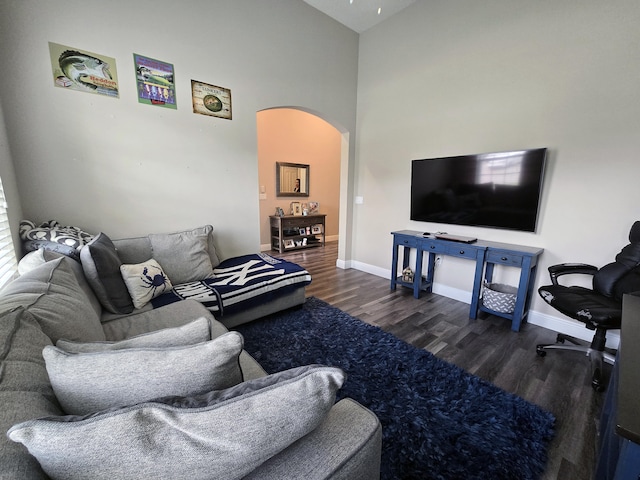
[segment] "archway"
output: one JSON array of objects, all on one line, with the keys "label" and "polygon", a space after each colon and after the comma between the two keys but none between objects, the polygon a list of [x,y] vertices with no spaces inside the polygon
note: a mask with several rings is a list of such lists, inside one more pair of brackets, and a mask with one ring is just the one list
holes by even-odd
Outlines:
[{"label": "archway", "polygon": [[[260,195],[260,242],[262,250],[269,250],[271,246],[269,222],[269,215],[273,214],[277,206],[288,212],[291,201],[314,201],[320,203],[320,212],[327,215],[327,241],[338,240],[338,266],[343,268],[347,266],[346,259],[350,242],[348,226],[351,222],[350,196],[349,159],[349,133],[337,123],[325,118],[322,114],[300,107],[283,106],[258,111],[256,117],[257,124],[258,176]],[[310,186],[309,197],[297,198],[277,197],[275,190],[275,162],[284,162],[310,165]]]}]

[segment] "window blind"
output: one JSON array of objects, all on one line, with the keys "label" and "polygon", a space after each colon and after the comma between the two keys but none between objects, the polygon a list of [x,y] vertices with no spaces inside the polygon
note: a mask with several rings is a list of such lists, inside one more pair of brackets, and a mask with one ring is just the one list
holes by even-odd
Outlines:
[{"label": "window blind", "polygon": [[17,272],[17,261],[11,232],[9,222],[7,210],[7,205],[1,179],[0,180],[0,288],[13,279]]}]

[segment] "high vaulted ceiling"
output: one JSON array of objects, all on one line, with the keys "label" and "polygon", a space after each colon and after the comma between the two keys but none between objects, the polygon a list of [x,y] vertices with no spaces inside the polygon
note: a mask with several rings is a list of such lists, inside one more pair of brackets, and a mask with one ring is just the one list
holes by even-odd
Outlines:
[{"label": "high vaulted ceiling", "polygon": [[304,0],[305,2],[341,23],[355,31],[361,33],[397,13],[415,2],[417,0]]}]

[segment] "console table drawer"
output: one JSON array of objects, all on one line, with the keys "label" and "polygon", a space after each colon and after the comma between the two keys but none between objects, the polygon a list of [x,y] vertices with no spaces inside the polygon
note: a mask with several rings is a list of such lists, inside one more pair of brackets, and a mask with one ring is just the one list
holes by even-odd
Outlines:
[{"label": "console table drawer", "polygon": [[417,237],[407,236],[398,236],[394,243],[397,245],[407,247],[417,248],[419,239]]},{"label": "console table drawer", "polygon": [[433,242],[435,243],[423,243],[423,250],[432,253],[445,253],[447,250],[445,246],[441,243],[437,243]]},{"label": "console table drawer", "polygon": [[448,255],[452,256],[475,259],[477,255],[477,249],[466,245],[457,245],[453,246],[447,246],[447,247],[444,253]]},{"label": "console table drawer", "polygon": [[518,267],[522,266],[523,261],[523,257],[522,255],[504,252],[494,251],[487,251],[486,261],[489,263],[501,264],[505,265]]}]

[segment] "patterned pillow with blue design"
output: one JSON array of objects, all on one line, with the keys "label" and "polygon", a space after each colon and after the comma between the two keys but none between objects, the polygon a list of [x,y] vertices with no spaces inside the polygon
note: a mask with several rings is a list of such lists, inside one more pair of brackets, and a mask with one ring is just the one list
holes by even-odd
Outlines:
[{"label": "patterned pillow with blue design", "polygon": [[158,262],[154,258],[138,264],[124,264],[120,266],[120,270],[125,283],[134,305],[138,309],[143,307],[154,298],[166,292],[170,291],[173,287],[169,279]]},{"label": "patterned pillow with blue design", "polygon": [[33,222],[28,220],[21,220],[19,227],[20,238],[24,241],[48,241],[60,244],[78,250],[93,239],[94,235],[83,231],[81,228],[73,226],[64,226],[54,220],[50,220],[37,225]]}]

